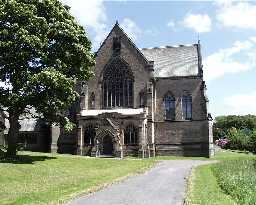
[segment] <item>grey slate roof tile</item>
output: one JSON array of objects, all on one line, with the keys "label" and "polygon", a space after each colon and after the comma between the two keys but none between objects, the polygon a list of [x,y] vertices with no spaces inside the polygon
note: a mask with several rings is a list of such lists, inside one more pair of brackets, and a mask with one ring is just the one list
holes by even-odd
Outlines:
[{"label": "grey slate roof tile", "polygon": [[154,61],[154,77],[161,77],[184,76],[194,76],[198,75],[198,56],[197,43],[192,45],[169,46],[163,47],[143,49],[141,51],[148,61]]}]

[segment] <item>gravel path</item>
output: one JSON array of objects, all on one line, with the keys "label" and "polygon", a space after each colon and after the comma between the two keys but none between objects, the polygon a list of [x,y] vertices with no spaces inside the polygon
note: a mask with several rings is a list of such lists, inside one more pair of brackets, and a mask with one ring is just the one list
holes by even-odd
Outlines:
[{"label": "gravel path", "polygon": [[67,205],[136,205],[182,205],[184,201],[186,188],[186,180],[190,173],[191,168],[194,166],[211,163],[213,161],[187,160],[172,160],[168,161],[162,161],[153,168],[145,173],[137,176],[131,177],[119,183],[111,185],[108,187],[95,193],[78,198],[66,204]]}]

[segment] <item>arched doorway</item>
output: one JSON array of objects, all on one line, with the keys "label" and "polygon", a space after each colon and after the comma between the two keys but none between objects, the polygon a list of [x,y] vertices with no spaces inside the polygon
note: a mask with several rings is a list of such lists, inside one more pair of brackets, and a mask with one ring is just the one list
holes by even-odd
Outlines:
[{"label": "arched doorway", "polygon": [[109,135],[105,135],[107,136],[104,136],[102,144],[103,146],[102,154],[105,155],[113,155],[113,144],[112,137]]}]

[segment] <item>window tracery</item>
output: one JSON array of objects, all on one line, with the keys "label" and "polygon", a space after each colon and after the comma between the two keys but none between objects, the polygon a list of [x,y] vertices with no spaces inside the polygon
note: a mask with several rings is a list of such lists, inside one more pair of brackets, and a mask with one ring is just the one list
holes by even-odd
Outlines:
[{"label": "window tracery", "polygon": [[124,131],[124,144],[137,144],[138,142],[138,138],[137,134],[138,134],[137,130],[133,124],[131,124],[127,126]]},{"label": "window tracery", "polygon": [[170,120],[175,120],[175,97],[170,94],[167,94],[164,99],[165,111],[165,119]]},{"label": "window tracery", "polygon": [[103,83],[102,87],[103,95],[103,107],[105,108],[120,107],[133,107],[133,86],[134,78],[132,73],[128,65],[125,61],[118,57],[114,58],[110,64],[106,66],[103,76]]},{"label": "window tracery", "polygon": [[95,127],[91,124],[90,124],[86,126],[84,133],[84,143],[87,145],[94,145],[94,139],[96,135]]},{"label": "window tracery", "polygon": [[186,120],[191,120],[192,118],[192,96],[188,94],[184,94],[186,95],[183,95],[182,100],[182,110],[183,118]]}]

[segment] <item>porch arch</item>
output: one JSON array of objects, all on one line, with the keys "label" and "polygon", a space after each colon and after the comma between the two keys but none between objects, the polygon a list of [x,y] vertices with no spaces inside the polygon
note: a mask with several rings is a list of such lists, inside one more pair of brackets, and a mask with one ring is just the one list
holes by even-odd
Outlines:
[{"label": "porch arch", "polygon": [[119,131],[109,127],[101,126],[97,131],[96,129],[95,143],[94,141],[96,152],[96,156],[105,155],[115,155],[118,146],[120,146],[120,141],[118,135],[119,137]]}]

